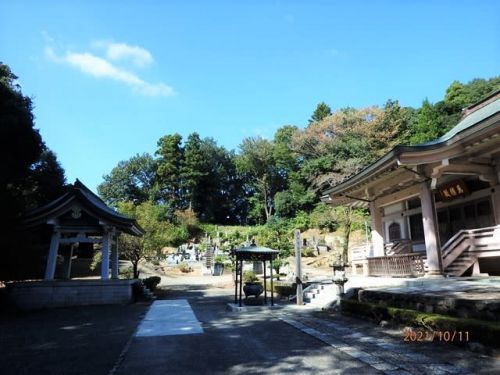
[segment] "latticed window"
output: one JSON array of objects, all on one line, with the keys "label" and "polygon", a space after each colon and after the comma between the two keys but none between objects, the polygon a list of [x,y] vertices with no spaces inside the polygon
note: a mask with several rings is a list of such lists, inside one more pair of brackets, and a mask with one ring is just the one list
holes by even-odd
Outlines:
[{"label": "latticed window", "polygon": [[401,227],[399,223],[395,222],[394,222],[389,225],[389,241],[393,242],[392,241],[401,239]]}]

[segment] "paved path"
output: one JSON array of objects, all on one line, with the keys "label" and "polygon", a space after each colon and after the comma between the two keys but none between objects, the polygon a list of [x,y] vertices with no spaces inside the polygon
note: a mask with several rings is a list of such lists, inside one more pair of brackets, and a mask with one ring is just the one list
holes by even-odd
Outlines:
[{"label": "paved path", "polygon": [[482,356],[454,346],[448,343],[441,344],[426,342],[405,342],[403,333],[399,330],[382,329],[355,319],[338,316],[334,320],[321,318],[321,314],[294,314],[289,311],[276,314],[284,321],[296,328],[326,343],[335,349],[386,374],[431,374],[435,375],[460,374],[489,374],[500,373],[500,361],[490,357]]},{"label": "paved path", "polygon": [[174,335],[196,334],[204,332],[201,325],[196,318],[187,300],[183,299],[176,299],[172,300],[166,300],[156,301],[151,305],[149,310],[139,326],[135,336],[140,337],[167,336]]},{"label": "paved path", "polygon": [[169,297],[173,299],[184,298],[189,304],[203,332],[179,335],[163,335],[169,328],[161,328],[156,336],[153,331],[146,337],[135,336],[132,340],[119,366],[112,373],[116,375],[137,374],[298,374],[490,374],[500,373],[500,363],[492,358],[478,355],[452,346],[429,343],[405,343],[401,331],[390,332],[359,320],[340,316],[332,317],[324,314],[291,307],[272,312],[229,312],[224,308],[231,299],[230,291],[226,289],[214,289],[207,286],[197,285],[189,287],[178,285]]}]

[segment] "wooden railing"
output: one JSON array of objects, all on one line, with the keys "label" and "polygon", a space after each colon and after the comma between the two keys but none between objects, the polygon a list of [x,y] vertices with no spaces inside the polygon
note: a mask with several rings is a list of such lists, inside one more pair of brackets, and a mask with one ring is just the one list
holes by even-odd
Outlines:
[{"label": "wooden railing", "polygon": [[495,250],[499,249],[500,241],[498,233],[500,232],[500,225],[495,226],[475,229],[465,229],[458,232],[451,238],[446,243],[442,248],[443,268],[446,270],[460,255],[466,251],[473,253],[483,251]]},{"label": "wooden railing", "polygon": [[379,276],[412,277],[423,276],[425,272],[423,258],[420,254],[402,254],[398,255],[379,257],[372,257],[368,258],[368,271],[370,276]]}]

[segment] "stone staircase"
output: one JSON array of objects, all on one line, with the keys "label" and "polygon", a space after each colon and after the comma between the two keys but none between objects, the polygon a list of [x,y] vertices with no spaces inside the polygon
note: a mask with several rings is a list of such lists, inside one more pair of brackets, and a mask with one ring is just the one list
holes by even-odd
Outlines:
[{"label": "stone staircase", "polygon": [[337,288],[335,284],[330,280],[328,281],[316,282],[311,285],[304,290],[304,295],[303,300],[307,305],[316,307],[320,308],[324,308],[329,306],[333,303],[337,301]]}]

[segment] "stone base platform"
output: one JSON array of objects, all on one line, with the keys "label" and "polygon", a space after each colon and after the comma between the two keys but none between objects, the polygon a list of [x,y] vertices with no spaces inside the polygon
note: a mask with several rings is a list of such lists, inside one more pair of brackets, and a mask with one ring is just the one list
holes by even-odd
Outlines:
[{"label": "stone base platform", "polygon": [[6,285],[7,291],[6,295],[8,303],[20,309],[26,310],[57,307],[77,306],[84,305],[119,304],[125,304],[133,301],[133,293],[132,286],[136,280],[114,280],[50,280],[11,282]]},{"label": "stone base platform", "polygon": [[362,302],[409,309],[430,313],[435,313],[459,317],[495,321],[500,321],[500,278],[492,277],[488,278],[449,278],[437,280],[429,279],[416,279],[404,286],[358,289],[358,300]]}]

